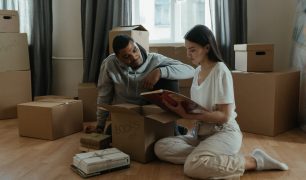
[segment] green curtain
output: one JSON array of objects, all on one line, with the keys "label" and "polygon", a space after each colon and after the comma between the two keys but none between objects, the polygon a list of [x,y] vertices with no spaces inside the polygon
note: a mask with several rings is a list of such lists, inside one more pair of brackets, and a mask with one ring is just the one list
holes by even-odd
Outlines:
[{"label": "green curtain", "polygon": [[131,0],[81,0],[82,39],[83,47],[83,82],[97,82],[101,63],[108,55],[108,32],[114,27],[118,26],[131,25],[132,16],[131,15],[132,7]]},{"label": "green curtain", "polygon": [[215,33],[217,42],[223,56],[224,61],[230,69],[234,69],[235,65],[234,46],[234,44],[242,44],[247,42],[247,0],[210,0],[211,13],[212,21],[212,28]]}]

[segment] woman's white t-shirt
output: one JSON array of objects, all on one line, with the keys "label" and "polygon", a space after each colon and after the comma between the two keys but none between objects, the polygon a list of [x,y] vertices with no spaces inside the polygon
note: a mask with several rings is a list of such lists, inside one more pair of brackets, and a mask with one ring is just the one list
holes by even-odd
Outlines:
[{"label": "woman's white t-shirt", "polygon": [[[235,119],[237,115],[235,111],[235,102],[234,97],[233,82],[231,73],[227,67],[223,62],[218,62],[213,68],[204,81],[200,84],[198,84],[198,76],[201,70],[201,66],[198,66],[195,71],[195,74],[191,88],[191,99],[201,105],[205,108],[210,111],[216,110],[216,104],[232,104],[233,106],[230,119],[226,124],[230,125],[235,128],[239,128],[237,123]],[[197,125],[197,129],[195,133],[198,135],[202,135],[201,131],[202,133],[206,132],[207,123],[199,122]],[[214,123],[209,125],[215,125]]]}]

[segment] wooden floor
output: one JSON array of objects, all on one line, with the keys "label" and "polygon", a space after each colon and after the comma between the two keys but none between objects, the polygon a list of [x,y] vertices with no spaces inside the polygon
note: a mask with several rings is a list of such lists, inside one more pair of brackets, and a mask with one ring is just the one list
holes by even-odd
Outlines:
[{"label": "wooden floor", "polygon": [[[17,180],[21,179],[26,180],[36,180],[63,179],[67,180],[76,179],[83,179],[69,169],[74,154],[79,153],[79,139],[82,133],[77,133],[54,141],[50,141],[21,137],[18,136],[17,119],[0,120],[0,180]],[[290,170],[284,172],[280,171],[248,172],[240,179],[245,180],[281,179],[292,180],[297,180],[306,179],[306,134],[297,128],[288,132],[282,134],[276,137],[270,137],[262,136],[246,133],[244,133],[244,141],[241,153],[249,153],[253,148],[257,147],[265,149],[271,155],[285,162],[289,165]],[[190,179],[184,175],[182,166],[170,164],[164,162],[157,161],[147,164],[141,164],[133,161],[130,168],[94,177],[89,179],[110,179],[114,180],[119,179],[131,180],[146,179],[146,180],[173,179],[177,180],[184,179]]]}]

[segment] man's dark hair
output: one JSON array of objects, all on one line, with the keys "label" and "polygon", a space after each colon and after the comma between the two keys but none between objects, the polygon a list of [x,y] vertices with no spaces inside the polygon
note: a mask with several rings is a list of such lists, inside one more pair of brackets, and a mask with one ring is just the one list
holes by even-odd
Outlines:
[{"label": "man's dark hair", "polygon": [[126,48],[128,46],[129,42],[134,42],[134,41],[130,36],[124,35],[117,35],[113,40],[113,50],[115,54],[118,54],[120,50]]}]

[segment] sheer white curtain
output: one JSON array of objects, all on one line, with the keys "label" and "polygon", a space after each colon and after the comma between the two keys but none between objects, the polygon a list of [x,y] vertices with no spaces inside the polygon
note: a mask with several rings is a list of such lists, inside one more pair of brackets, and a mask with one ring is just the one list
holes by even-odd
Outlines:
[{"label": "sheer white curtain", "polygon": [[300,79],[300,101],[299,120],[300,126],[305,132],[306,130],[306,0],[298,0],[297,6],[296,9],[296,16],[295,23],[293,31],[293,38],[292,61],[292,67],[298,70],[300,70],[301,74]]},{"label": "sheer white curtain", "polygon": [[31,0],[0,0],[0,9],[11,10],[17,10],[19,14],[20,24],[20,32],[23,33],[27,33],[28,39],[29,44],[31,44],[31,32],[32,26],[33,8],[33,1]]}]

